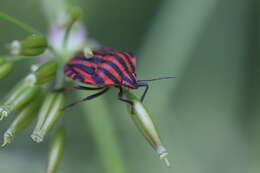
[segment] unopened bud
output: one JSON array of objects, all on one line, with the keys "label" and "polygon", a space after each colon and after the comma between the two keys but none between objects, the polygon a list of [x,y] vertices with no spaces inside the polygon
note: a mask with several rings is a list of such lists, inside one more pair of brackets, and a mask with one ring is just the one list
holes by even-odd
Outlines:
[{"label": "unopened bud", "polygon": [[127,99],[133,102],[133,104],[131,108],[131,117],[140,132],[159,155],[161,159],[165,161],[166,166],[170,166],[170,164],[166,156],[168,155],[168,154],[165,147],[162,144],[157,128],[151,116],[151,115],[145,107],[142,102],[140,102],[138,98],[127,90],[123,90],[126,95]]},{"label": "unopened bud", "polygon": [[13,41],[10,45],[11,53],[14,55],[32,56],[36,56],[42,54],[48,46],[46,38],[42,35],[35,34],[31,35],[25,39],[21,41],[16,41],[18,40]]},{"label": "unopened bud", "polygon": [[4,60],[0,59],[0,79],[2,79],[8,75],[11,71],[13,67],[13,64],[9,62],[5,62]]},{"label": "unopened bud", "polygon": [[9,50],[10,48],[10,53],[13,55],[20,55],[21,49],[21,42],[17,40],[15,40],[11,42],[8,46]]},{"label": "unopened bud", "polygon": [[32,100],[37,94],[40,90],[40,87],[25,83],[24,81],[23,83],[19,83],[10,93],[6,98],[3,103],[4,104],[0,105],[0,120],[1,120],[6,117],[13,111],[15,111],[21,108]]},{"label": "unopened bud", "polygon": [[28,126],[36,116],[37,115],[36,113],[40,104],[41,101],[42,100],[37,98],[33,100],[28,104],[20,111],[15,119],[9,127],[4,134],[4,142],[2,146],[2,147],[6,145],[11,143],[16,134],[18,133]]},{"label": "unopened bud", "polygon": [[48,159],[48,164],[46,173],[56,173],[58,166],[62,158],[64,149],[64,141],[65,135],[64,128],[59,128],[56,132],[51,142],[49,154]]},{"label": "unopened bud", "polygon": [[48,132],[54,125],[57,121],[59,118],[61,114],[61,109],[63,108],[65,101],[65,97],[63,93],[61,92],[52,92],[47,95],[40,109],[38,118],[36,126],[31,136],[34,141],[40,143],[38,142],[42,142],[44,137]]},{"label": "unopened bud", "polygon": [[34,73],[36,77],[36,84],[42,84],[47,82],[53,79],[56,75],[57,70],[58,66],[57,62],[53,61],[50,61],[40,66]]}]

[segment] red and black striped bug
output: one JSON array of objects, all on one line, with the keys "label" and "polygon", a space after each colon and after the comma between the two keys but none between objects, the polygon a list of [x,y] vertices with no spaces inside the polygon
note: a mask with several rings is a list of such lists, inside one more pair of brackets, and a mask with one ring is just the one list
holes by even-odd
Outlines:
[{"label": "red and black striped bug", "polygon": [[63,110],[70,107],[83,102],[97,97],[107,92],[110,87],[115,87],[119,88],[118,99],[127,103],[132,104],[132,102],[123,98],[123,92],[122,87],[124,87],[132,89],[136,89],[140,87],[145,87],[144,92],[140,100],[143,101],[146,94],[149,88],[148,81],[151,81],[164,79],[175,78],[175,76],[162,77],[148,80],[138,80],[135,73],[136,61],[136,57],[130,53],[126,52],[119,52],[114,50],[108,49],[104,49],[93,50],[93,57],[86,57],[83,52],[77,54],[65,65],[64,70],[65,75],[71,79],[83,83],[93,85],[98,87],[95,88],[83,86],[75,86],[62,89],[65,90],[102,90],[83,99],[68,105],[63,108]]}]

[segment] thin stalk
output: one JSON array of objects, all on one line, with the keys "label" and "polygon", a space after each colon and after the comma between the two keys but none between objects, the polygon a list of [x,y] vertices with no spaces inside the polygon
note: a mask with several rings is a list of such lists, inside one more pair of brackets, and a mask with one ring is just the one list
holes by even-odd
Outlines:
[{"label": "thin stalk", "polygon": [[0,19],[7,21],[15,25],[20,28],[26,32],[30,33],[31,34],[39,34],[41,33],[34,28],[14,18],[4,13],[0,12]]},{"label": "thin stalk", "polygon": [[59,66],[59,70],[57,72],[55,83],[55,87],[53,88],[58,89],[59,89],[63,87],[64,81],[63,65],[63,64],[64,63],[60,63]]},{"label": "thin stalk", "polygon": [[63,48],[66,49],[67,44],[69,36],[72,26],[73,25],[70,25],[66,28],[63,41]]},{"label": "thin stalk", "polygon": [[[99,159],[100,159],[104,167],[106,173],[126,173],[126,168],[125,168],[119,145],[118,146],[117,138],[114,132],[114,125],[112,121],[109,117],[109,111],[105,102],[102,98],[98,98],[100,99],[93,100],[90,102],[81,105],[81,109],[85,118],[86,123],[90,126],[95,142],[97,146],[97,150],[99,155]],[[81,96],[86,94],[86,92],[75,92],[78,99],[82,98],[83,97]],[[97,107],[96,105],[98,105],[98,109]]]},{"label": "thin stalk", "polygon": [[13,62],[11,63],[17,62],[23,60],[25,60],[30,59],[35,57],[31,56],[0,56],[0,58],[3,58],[9,62]]}]

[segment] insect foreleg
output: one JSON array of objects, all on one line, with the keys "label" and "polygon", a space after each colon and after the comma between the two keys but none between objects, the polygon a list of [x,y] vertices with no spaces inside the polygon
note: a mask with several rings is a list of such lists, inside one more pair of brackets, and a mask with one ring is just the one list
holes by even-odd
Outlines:
[{"label": "insect foreleg", "polygon": [[148,91],[149,87],[150,86],[146,83],[142,83],[137,86],[139,87],[145,87],[145,89],[142,95],[140,100],[141,100],[142,103]]},{"label": "insect foreleg", "polygon": [[120,90],[118,94],[118,99],[131,105],[132,107],[133,103],[133,102],[129,100],[123,98],[123,90],[120,86],[119,90]]}]

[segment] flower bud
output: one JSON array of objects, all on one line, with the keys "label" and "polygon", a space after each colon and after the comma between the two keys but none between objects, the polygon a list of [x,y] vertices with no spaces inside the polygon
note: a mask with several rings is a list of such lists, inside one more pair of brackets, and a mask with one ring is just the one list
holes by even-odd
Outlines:
[{"label": "flower bud", "polygon": [[43,35],[33,34],[31,35],[25,39],[21,41],[16,41],[18,40],[13,41],[10,45],[11,53],[14,55],[33,56],[36,56],[42,54],[48,46],[46,38]]},{"label": "flower bud", "polygon": [[43,53],[47,47],[48,46],[46,38],[42,35],[33,34],[25,39],[26,40],[21,41],[21,53],[19,54],[26,56],[35,56],[39,55]]},{"label": "flower bud", "polygon": [[142,102],[140,102],[138,98],[127,90],[124,90],[127,99],[133,102],[133,104],[131,108],[131,117],[140,132],[159,155],[161,160],[164,160],[166,164],[166,166],[170,166],[170,164],[167,158],[166,157],[168,154],[165,147],[163,146],[156,126],[151,116],[151,115],[145,107]]},{"label": "flower bud", "polygon": [[5,62],[3,59],[0,59],[0,79],[2,79],[8,75],[11,71],[13,67],[13,64],[9,62]]},{"label": "flower bud", "polygon": [[29,84],[25,82],[21,83],[20,83],[13,89],[0,107],[0,120],[1,120],[6,117],[13,111],[15,111],[21,108],[32,100],[37,94],[40,90],[40,87]]},{"label": "flower bud", "polygon": [[2,146],[2,147],[6,145],[11,143],[15,135],[21,131],[29,125],[36,116],[37,115],[36,113],[40,105],[41,99],[37,98],[33,100],[28,104],[20,111],[15,119],[9,127],[4,134],[4,142]]},{"label": "flower bud", "polygon": [[51,80],[55,77],[57,70],[58,66],[57,62],[53,61],[50,61],[40,66],[34,73],[36,77],[36,84],[42,84],[47,82]]},{"label": "flower bud", "polygon": [[52,92],[47,95],[40,109],[38,118],[36,126],[31,136],[32,139],[36,142],[42,142],[45,135],[54,125],[59,118],[61,114],[61,109],[63,108],[65,101],[65,97],[63,93],[61,92]]},{"label": "flower bud", "polygon": [[58,166],[62,158],[63,153],[64,149],[64,143],[65,133],[64,128],[59,128],[56,132],[52,140],[50,147],[49,155],[48,160],[48,164],[46,173],[56,173]]}]

